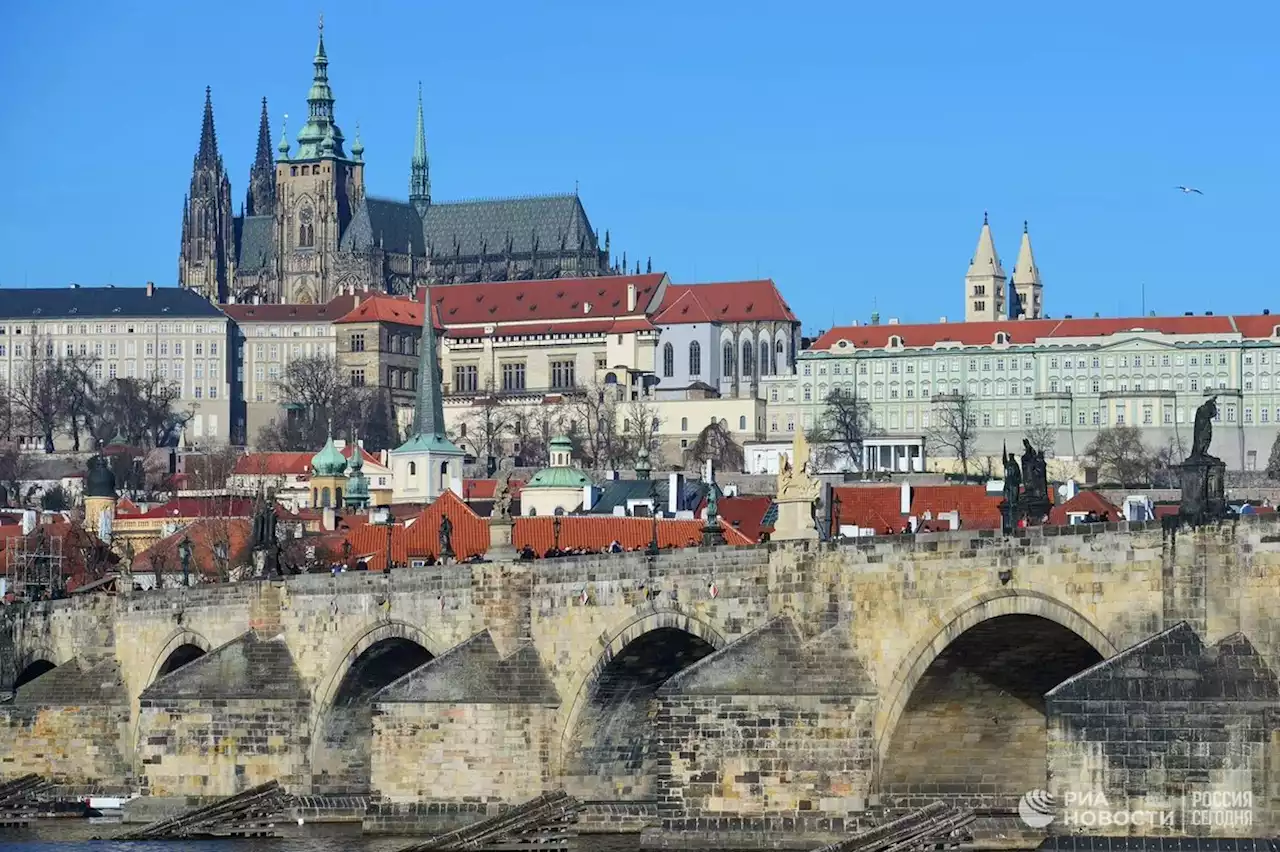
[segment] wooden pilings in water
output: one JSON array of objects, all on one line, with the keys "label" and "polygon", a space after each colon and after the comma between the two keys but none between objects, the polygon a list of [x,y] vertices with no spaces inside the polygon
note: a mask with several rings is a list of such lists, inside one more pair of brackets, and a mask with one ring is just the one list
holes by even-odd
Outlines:
[{"label": "wooden pilings in water", "polygon": [[927,849],[932,850],[956,848],[969,837],[959,835],[960,830],[975,820],[973,809],[959,809],[940,801],[875,827],[863,831],[849,838],[822,847],[815,852],[914,852]]},{"label": "wooden pilings in water", "polygon": [[0,785],[0,827],[12,828],[28,826],[38,813],[40,809],[35,797],[40,791],[50,784],[41,777],[33,772]]},{"label": "wooden pilings in water", "polygon": [[272,781],[218,801],[116,836],[112,840],[146,840],[176,838],[217,837],[278,837],[277,827],[282,820],[290,798],[278,782]]},{"label": "wooden pilings in water", "polygon": [[500,852],[535,848],[549,852],[571,848],[576,837],[575,824],[582,806],[579,800],[560,790],[548,793],[482,821],[404,848],[399,852],[460,852],[465,849],[480,852]]}]

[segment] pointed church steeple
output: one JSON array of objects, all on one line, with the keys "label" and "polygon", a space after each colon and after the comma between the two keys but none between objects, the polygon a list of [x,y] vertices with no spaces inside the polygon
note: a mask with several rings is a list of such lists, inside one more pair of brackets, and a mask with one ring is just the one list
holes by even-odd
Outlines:
[{"label": "pointed church steeple", "polygon": [[464,452],[450,441],[446,433],[443,407],[441,377],[436,346],[434,303],[429,288],[423,288],[423,328],[421,338],[415,416],[411,434],[406,441],[391,453],[394,475],[394,502],[410,502],[417,499],[433,500],[447,490],[461,491],[461,468]]},{"label": "pointed church steeple", "polygon": [[[328,61],[323,38],[323,15],[319,23],[319,39],[313,62],[313,82],[308,94],[308,119],[298,134],[299,149],[295,159],[318,159],[322,156],[346,157],[342,145],[344,138],[335,121],[334,110],[335,98],[329,85],[327,69]],[[324,143],[332,136],[332,150]]]},{"label": "pointed church steeple", "polygon": [[425,214],[431,202],[430,189],[429,164],[426,145],[421,83],[419,81],[417,111],[417,119],[413,153],[411,163],[411,172],[409,196],[410,201],[421,216]]},{"label": "pointed church steeple", "polygon": [[1027,225],[1024,221],[1024,230],[1012,280],[1012,285],[1021,305],[1022,315],[1030,319],[1038,319],[1043,317],[1043,285],[1033,252]]},{"label": "pointed church steeple", "polygon": [[185,205],[180,247],[179,282],[181,286],[196,290],[212,301],[220,300],[225,296],[232,253],[232,223],[233,213],[230,196],[230,186],[218,149],[214,122],[211,88],[206,87],[200,142],[194,159],[190,186]]},{"label": "pointed church steeple", "polygon": [[987,215],[985,214],[977,245],[965,278],[965,310],[966,321],[977,321],[1001,319],[1005,317],[1005,302],[1007,279],[995,248]]},{"label": "pointed church steeple", "polygon": [[249,182],[245,206],[245,215],[249,216],[274,214],[276,188],[275,165],[271,149],[271,133],[268,113],[267,100],[264,96],[262,106],[255,159],[250,171]]}]

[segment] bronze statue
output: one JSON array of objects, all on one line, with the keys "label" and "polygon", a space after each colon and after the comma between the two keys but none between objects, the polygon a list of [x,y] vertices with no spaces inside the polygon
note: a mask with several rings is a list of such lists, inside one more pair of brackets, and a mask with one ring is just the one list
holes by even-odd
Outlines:
[{"label": "bronze statue", "polygon": [[491,514],[491,518],[505,523],[511,521],[510,507],[512,502],[511,471],[510,467],[503,467],[498,476],[495,488],[493,508]]},{"label": "bronze statue", "polygon": [[1046,497],[1048,492],[1047,479],[1047,468],[1043,452],[1034,450],[1028,439],[1023,438],[1024,449],[1022,460],[1022,474],[1024,493],[1029,497]]},{"label": "bronze statue", "polygon": [[1191,458],[1207,457],[1212,438],[1212,421],[1217,417],[1216,395],[1198,407],[1195,414]]},{"label": "bronze statue", "polygon": [[1022,478],[1016,455],[1005,451],[1004,456],[1004,494],[1006,502],[1011,506],[1017,501]]}]

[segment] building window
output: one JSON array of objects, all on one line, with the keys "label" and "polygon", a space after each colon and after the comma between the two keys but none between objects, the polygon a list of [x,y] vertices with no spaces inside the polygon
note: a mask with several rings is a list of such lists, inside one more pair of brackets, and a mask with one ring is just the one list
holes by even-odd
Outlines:
[{"label": "building window", "polygon": [[365,342],[363,333],[354,333],[350,335],[350,352],[361,352],[365,351]]},{"label": "building window", "polygon": [[525,389],[525,362],[508,362],[502,364],[502,390],[507,391],[521,391]]},{"label": "building window", "polygon": [[550,363],[552,387],[557,389],[570,388],[574,387],[575,383],[575,362],[571,360],[555,361]]},{"label": "building window", "polygon": [[681,432],[688,432],[688,417],[681,417]]},{"label": "building window", "polygon": [[753,369],[752,346],[749,342],[744,342],[742,348],[742,376],[748,376],[752,375]]},{"label": "building window", "polygon": [[[731,377],[734,372],[733,364],[734,362],[734,349],[732,343],[725,342],[723,352],[723,366],[722,373],[727,377]],[[809,366],[806,364],[806,376],[809,372]]]},{"label": "building window", "polygon": [[759,370],[761,376],[767,375],[769,371],[768,367],[769,363],[769,354],[770,350],[767,342],[761,342],[759,349],[760,353]]},{"label": "building window", "polygon": [[746,421],[746,416],[740,416],[739,425],[739,430],[742,431],[746,430],[747,426]]},{"label": "building window", "polygon": [[455,365],[453,373],[454,392],[476,392],[478,388],[478,365],[470,364],[468,365]]},{"label": "building window", "polygon": [[700,344],[696,341],[692,341],[689,347],[689,376],[699,376],[701,372],[701,359]]},{"label": "building window", "polygon": [[669,342],[663,345],[663,377],[670,378],[674,376],[674,346]]},{"label": "building window", "polygon": [[363,368],[357,368],[350,371],[350,383],[352,387],[363,387],[365,384],[365,374]]}]

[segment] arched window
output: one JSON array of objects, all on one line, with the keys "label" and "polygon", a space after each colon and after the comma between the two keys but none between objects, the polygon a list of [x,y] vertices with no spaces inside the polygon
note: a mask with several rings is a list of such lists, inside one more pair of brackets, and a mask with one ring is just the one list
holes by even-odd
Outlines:
[{"label": "arched window", "polygon": [[743,343],[742,350],[742,376],[748,376],[752,375],[753,369],[753,362],[752,353],[753,349],[752,345],[749,341]]},{"label": "arched window", "polygon": [[688,432],[688,417],[681,417],[681,432]]},{"label": "arched window", "polygon": [[700,344],[696,341],[692,341],[689,347],[689,372],[690,376],[699,376],[701,372],[701,359]]},{"label": "arched window", "polygon": [[760,343],[759,349],[760,353],[760,372],[761,376],[769,374],[769,361],[770,349],[767,341]]},{"label": "arched window", "polygon": [[740,416],[739,423],[739,430],[744,431],[747,427],[746,420],[747,420],[745,416]]},{"label": "arched window", "polygon": [[663,377],[670,378],[674,376],[674,349],[672,344],[669,342],[663,345]]},{"label": "arched window", "polygon": [[408,464],[408,476],[412,477],[416,475],[416,463],[411,460]]},{"label": "arched window", "polygon": [[340,487],[335,488],[335,507],[342,508],[342,491]]},{"label": "arched window", "polygon": [[301,168],[301,174],[306,177],[309,173],[309,166],[303,165]]},{"label": "arched window", "polygon": [[312,492],[312,505],[317,507],[319,500],[318,489],[313,487]]},{"label": "arched window", "polygon": [[440,469],[440,481],[438,494],[442,494],[449,489],[449,484],[448,462],[441,462]]},{"label": "arched window", "polygon": [[731,377],[734,373],[734,349],[732,343],[727,342],[724,344],[723,357],[723,368],[722,372],[724,376]]},{"label": "arched window", "polygon": [[323,508],[331,506],[331,493],[328,487],[321,488],[320,505]]}]

